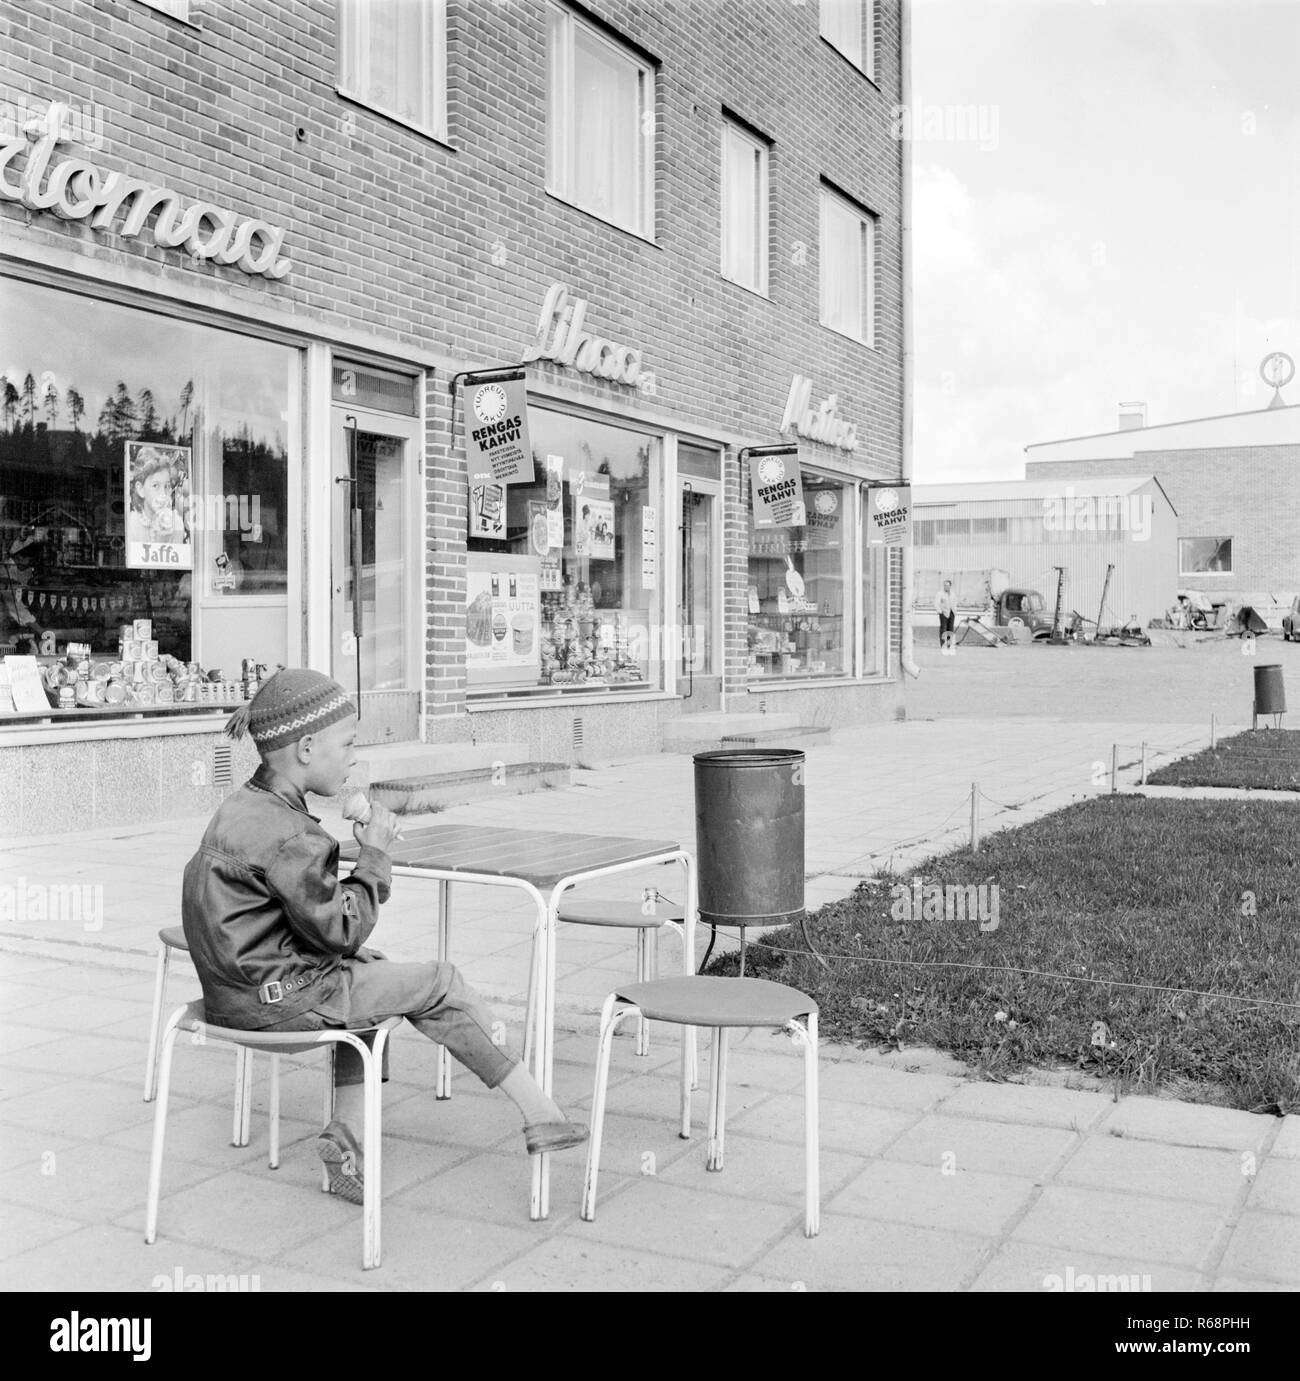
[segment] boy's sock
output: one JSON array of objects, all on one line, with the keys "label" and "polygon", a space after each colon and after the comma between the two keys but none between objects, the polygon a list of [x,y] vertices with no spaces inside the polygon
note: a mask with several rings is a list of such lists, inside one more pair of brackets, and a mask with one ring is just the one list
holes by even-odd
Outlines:
[{"label": "boy's sock", "polygon": [[517,1063],[502,1081],[499,1086],[520,1110],[525,1128],[544,1123],[566,1121],[565,1115],[556,1103],[543,1092],[523,1063]]},{"label": "boy's sock", "polygon": [[364,1125],[364,1084],[354,1084],[336,1085],[335,1094],[334,1119],[344,1124],[360,1144]]}]

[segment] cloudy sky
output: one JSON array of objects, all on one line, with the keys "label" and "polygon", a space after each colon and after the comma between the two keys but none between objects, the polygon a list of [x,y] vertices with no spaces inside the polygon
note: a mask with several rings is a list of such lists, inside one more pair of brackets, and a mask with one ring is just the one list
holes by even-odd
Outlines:
[{"label": "cloudy sky", "polygon": [[[1116,429],[1119,401],[1143,400],[1150,425],[1265,407],[1272,394],[1257,375],[1262,356],[1281,349],[1300,361],[1300,0],[913,0],[913,88],[916,399],[915,474],[920,483],[964,478],[1022,478],[1025,444]],[[1300,378],[1283,395],[1300,404]]]}]

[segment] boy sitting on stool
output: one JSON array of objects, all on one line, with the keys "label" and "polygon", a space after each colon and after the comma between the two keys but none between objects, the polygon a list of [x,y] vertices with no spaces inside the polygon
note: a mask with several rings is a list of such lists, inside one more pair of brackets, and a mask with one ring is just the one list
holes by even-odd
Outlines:
[{"label": "boy sitting on stool", "polygon": [[[353,825],[361,856],[350,876],[339,882],[337,842],[307,810],[305,795],[337,796],[355,764],[356,711],[343,686],[314,670],[279,670],[225,725],[232,739],[250,732],[262,761],[254,776],[218,808],[184,874],[182,913],[185,935],[202,984],[207,1020],[214,1025],[268,1032],[370,1027],[392,1016],[405,1016],[422,1034],[442,1044],[489,1088],[500,1087],[520,1110],[528,1154],[562,1150],[585,1142],[588,1129],[569,1121],[514,1055],[491,1040],[491,1015],[450,963],[397,963],[363,947],[390,892],[391,861],[387,851],[399,828],[395,814],[375,804],[368,823]],[[355,1134],[362,1117],[363,1074],[359,1055],[349,1047],[337,1048],[335,1070],[335,1117],[317,1138],[318,1153],[328,1169],[332,1191],[361,1204],[364,1166]]]}]

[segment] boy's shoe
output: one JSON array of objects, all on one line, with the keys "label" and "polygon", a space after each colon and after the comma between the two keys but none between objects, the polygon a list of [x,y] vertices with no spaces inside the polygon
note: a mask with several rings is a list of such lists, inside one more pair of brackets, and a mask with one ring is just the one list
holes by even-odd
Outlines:
[{"label": "boy's shoe", "polygon": [[525,1128],[526,1145],[529,1156],[565,1150],[582,1144],[588,1140],[589,1132],[587,1127],[568,1121],[536,1123]]},{"label": "boy's shoe", "polygon": [[361,1151],[348,1127],[337,1119],[330,1122],[317,1138],[317,1151],[328,1172],[331,1192],[354,1204],[362,1205],[364,1201],[364,1188]]}]

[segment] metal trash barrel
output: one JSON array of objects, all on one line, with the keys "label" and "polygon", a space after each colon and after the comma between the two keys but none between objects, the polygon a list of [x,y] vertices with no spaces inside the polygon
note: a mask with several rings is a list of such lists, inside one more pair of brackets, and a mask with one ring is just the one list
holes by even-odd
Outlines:
[{"label": "metal trash barrel", "polygon": [[1286,714],[1286,707],[1282,668],[1281,664],[1264,664],[1253,667],[1255,700],[1254,707],[1256,714]]},{"label": "metal trash barrel", "polygon": [[696,833],[700,919],[708,924],[742,926],[791,924],[804,917],[805,815],[803,773],[805,757],[803,751],[784,749],[727,749],[694,754]]}]

